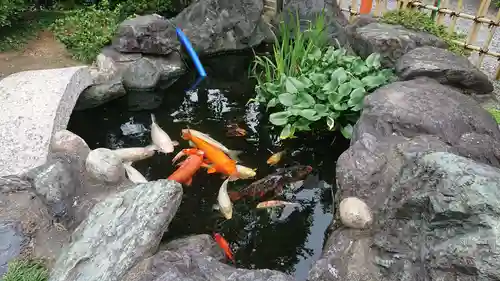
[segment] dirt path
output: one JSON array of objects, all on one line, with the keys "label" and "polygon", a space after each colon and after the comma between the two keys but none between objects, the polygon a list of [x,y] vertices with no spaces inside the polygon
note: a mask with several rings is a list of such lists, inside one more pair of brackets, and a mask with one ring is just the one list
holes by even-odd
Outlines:
[{"label": "dirt path", "polygon": [[82,65],[82,63],[73,60],[65,49],[63,44],[57,41],[51,33],[47,31],[42,31],[34,40],[30,41],[24,50],[10,52],[0,53],[0,78],[16,72],[31,70],[46,69]]}]

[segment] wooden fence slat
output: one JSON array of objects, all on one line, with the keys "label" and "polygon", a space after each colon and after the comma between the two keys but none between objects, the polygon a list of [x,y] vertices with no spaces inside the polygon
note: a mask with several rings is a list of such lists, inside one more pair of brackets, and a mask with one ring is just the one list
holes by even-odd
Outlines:
[{"label": "wooden fence slat", "polygon": [[457,5],[456,12],[455,10],[456,14],[454,13],[450,15],[451,17],[451,22],[448,29],[448,33],[451,34],[455,31],[455,27],[458,19],[459,17],[456,15],[461,13],[463,9],[463,0],[458,0]]}]

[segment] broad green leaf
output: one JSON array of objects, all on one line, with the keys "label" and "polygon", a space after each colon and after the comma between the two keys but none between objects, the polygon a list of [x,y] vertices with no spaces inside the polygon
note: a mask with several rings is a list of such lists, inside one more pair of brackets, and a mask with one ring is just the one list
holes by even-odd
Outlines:
[{"label": "broad green leaf", "polygon": [[336,81],[340,84],[344,83],[347,79],[347,74],[344,68],[340,67],[341,68],[338,68],[333,72],[331,76],[332,80],[338,80]]},{"label": "broad green leaf", "polygon": [[308,55],[308,57],[309,59],[314,60],[319,60],[321,58],[322,54],[321,49],[317,47]]},{"label": "broad green leaf", "polygon": [[335,92],[336,93],[332,93],[328,96],[328,100],[331,105],[335,105],[335,104],[339,103],[342,98],[342,96]]},{"label": "broad green leaf", "polygon": [[343,104],[337,103],[333,105],[334,109],[338,111],[344,111],[348,109],[348,105],[347,104]]},{"label": "broad green leaf", "polygon": [[326,105],[322,104],[315,104],[314,109],[318,115],[320,115],[324,116],[324,114],[327,114],[328,108]]},{"label": "broad green leaf", "polygon": [[313,85],[322,85],[326,84],[328,78],[325,74],[321,73],[313,73],[309,75],[309,79],[315,84]]},{"label": "broad green leaf", "polygon": [[268,102],[266,110],[268,110],[268,109],[276,106],[278,102],[278,99],[274,98],[273,98]]},{"label": "broad green leaf", "polygon": [[291,109],[290,107],[287,111],[291,114],[290,115],[296,116],[300,114],[301,110],[301,109],[293,107]]},{"label": "broad green leaf", "polygon": [[329,130],[333,130],[335,126],[335,119],[330,116],[327,116],[326,120],[327,126]]},{"label": "broad green leaf", "polygon": [[360,79],[354,78],[352,79],[351,79],[349,83],[350,83],[350,84],[353,89],[364,87],[364,86],[363,82]]},{"label": "broad green leaf", "polygon": [[301,75],[298,79],[298,81],[300,81],[304,86],[305,87],[298,90],[303,90],[308,88],[312,86],[313,84],[311,80],[307,77],[305,75]]},{"label": "broad green leaf", "polygon": [[302,117],[301,117],[296,121],[294,122],[293,127],[297,129],[295,130],[302,131],[309,131],[312,129],[309,127],[311,123],[312,122]]},{"label": "broad green leaf", "polygon": [[279,102],[283,105],[288,107],[293,105],[295,100],[295,95],[288,93],[283,93],[278,96]]},{"label": "broad green leaf", "polygon": [[312,106],[313,105],[316,103],[314,97],[307,93],[301,92],[300,94],[299,92],[299,97],[301,101],[301,102],[305,102],[310,105]]},{"label": "broad green leaf", "polygon": [[[330,81],[323,86],[322,90],[326,92],[332,92],[336,91],[337,88],[339,84],[337,78],[332,78]],[[333,74],[332,75],[333,77]]]},{"label": "broad green leaf", "polygon": [[348,103],[349,106],[354,106],[359,104],[362,103],[366,92],[364,88],[357,88],[352,91]]},{"label": "broad green leaf", "polygon": [[376,88],[382,85],[386,82],[386,79],[382,76],[374,75],[370,75],[372,76],[367,76],[361,79],[366,88],[371,89]]},{"label": "broad green leaf", "polygon": [[315,94],[316,98],[322,101],[323,101],[327,100],[328,96],[329,95],[325,92],[320,90],[321,91],[317,91]]},{"label": "broad green leaf", "polygon": [[289,124],[287,124],[282,130],[280,134],[280,139],[284,139],[291,138],[293,136],[295,129]]},{"label": "broad green leaf", "polygon": [[350,83],[348,82],[341,84],[338,89],[338,94],[343,97],[349,95],[352,89]]},{"label": "broad green leaf", "polygon": [[281,126],[285,125],[288,121],[288,116],[289,118],[291,114],[290,113],[286,111],[281,111],[283,112],[278,112],[270,114],[269,119],[269,120],[272,124],[277,126]]},{"label": "broad green leaf", "polygon": [[302,82],[296,78],[292,77],[287,77],[285,81],[285,90],[290,93],[293,94],[306,88],[306,85]]},{"label": "broad green leaf", "polygon": [[376,69],[380,68],[381,64],[380,62],[381,58],[380,54],[376,53],[372,53],[366,58],[365,62],[368,67]]},{"label": "broad green leaf", "polygon": [[340,130],[343,136],[347,139],[351,139],[353,132],[353,126],[349,124],[340,128],[342,129]]},{"label": "broad green leaf", "polygon": [[316,114],[317,112],[313,109],[303,109],[299,115],[311,121],[316,121],[320,119],[322,117]]}]

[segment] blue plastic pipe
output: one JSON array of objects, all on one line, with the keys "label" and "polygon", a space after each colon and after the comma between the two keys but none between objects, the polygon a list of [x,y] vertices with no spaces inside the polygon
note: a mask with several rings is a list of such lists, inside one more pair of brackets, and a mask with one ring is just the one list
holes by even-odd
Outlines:
[{"label": "blue plastic pipe", "polygon": [[206,77],[207,75],[205,70],[199,59],[199,58],[192,46],[192,45],[187,37],[180,28],[176,27],[176,33],[181,44],[185,47],[195,66],[199,75],[202,79]]}]

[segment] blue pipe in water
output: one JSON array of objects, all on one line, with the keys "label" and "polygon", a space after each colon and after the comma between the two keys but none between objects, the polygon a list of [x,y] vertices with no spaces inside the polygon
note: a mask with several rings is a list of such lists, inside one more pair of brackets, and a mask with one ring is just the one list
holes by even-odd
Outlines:
[{"label": "blue pipe in water", "polygon": [[188,38],[187,37],[180,28],[176,27],[176,33],[181,44],[185,47],[195,66],[199,75],[202,79],[206,77],[207,75],[205,70],[199,59],[199,58],[192,46]]}]

